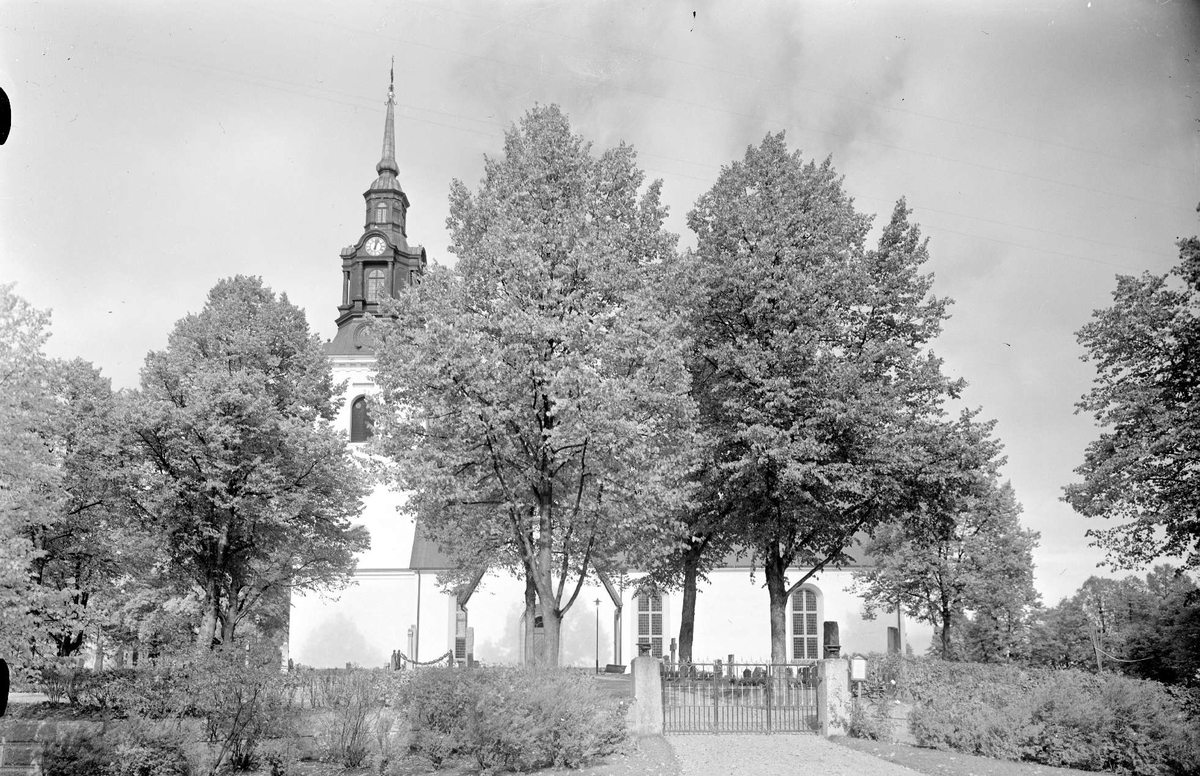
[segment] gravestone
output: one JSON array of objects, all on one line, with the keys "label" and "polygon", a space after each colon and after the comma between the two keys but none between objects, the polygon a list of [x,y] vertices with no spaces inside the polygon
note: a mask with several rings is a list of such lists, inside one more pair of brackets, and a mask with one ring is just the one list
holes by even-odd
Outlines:
[{"label": "gravestone", "polygon": [[826,658],[838,658],[840,654],[839,623],[835,621],[825,621],[823,625],[824,649]]}]

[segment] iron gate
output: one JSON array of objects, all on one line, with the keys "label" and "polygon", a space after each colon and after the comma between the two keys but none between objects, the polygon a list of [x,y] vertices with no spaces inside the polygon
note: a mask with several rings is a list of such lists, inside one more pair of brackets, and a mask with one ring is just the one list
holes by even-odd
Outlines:
[{"label": "iron gate", "polygon": [[662,679],[664,733],[765,733],[780,732],[811,733],[817,731],[817,673],[815,664],[717,663],[663,666]]}]

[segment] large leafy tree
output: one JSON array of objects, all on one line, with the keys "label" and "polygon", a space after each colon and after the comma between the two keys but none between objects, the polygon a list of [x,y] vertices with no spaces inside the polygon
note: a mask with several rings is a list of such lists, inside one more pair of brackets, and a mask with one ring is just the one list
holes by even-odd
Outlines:
[{"label": "large leafy tree", "polygon": [[178,583],[194,590],[201,603],[198,643],[201,649],[232,640],[239,625],[290,589],[323,589],[344,584],[355,564],[354,553],[369,546],[365,530],[350,523],[361,511],[366,479],[348,451],[345,436],[330,426],[337,406],[330,368],[317,338],[309,330],[303,311],[265,287],[258,278],[240,276],[218,282],[201,312],[184,317],[175,326],[165,350],[150,353],[141,374],[141,389],[129,399],[126,420],[130,480],[125,499],[151,534],[159,539],[165,572]]},{"label": "large leafy tree", "polygon": [[1079,512],[1090,517],[1109,518],[1118,524],[1088,531],[1107,552],[1110,563],[1119,568],[1141,568],[1159,559],[1178,558],[1186,569],[1200,568],[1200,238],[1193,237],[1179,241],[1180,262],[1169,275],[1118,276],[1111,307],[1094,312],[1093,319],[1076,334],[1087,351],[1083,360],[1096,362],[1097,374],[1092,390],[1078,404],[1079,410],[1093,414],[1105,431],[1086,448],[1084,463],[1076,471],[1084,481],[1067,486],[1064,498]]},{"label": "large leafy tree", "polygon": [[57,467],[64,494],[52,522],[33,528],[29,534],[38,555],[31,567],[33,579],[47,599],[60,601],[59,607],[46,609],[48,632],[60,657],[75,654],[82,648],[93,627],[103,624],[112,605],[112,582],[132,568],[142,568],[136,551],[146,545],[127,523],[118,506],[116,473],[113,464],[118,458],[117,402],[107,379],[90,364],[79,359],[51,364],[48,402],[52,410],[42,433]]},{"label": "large leafy tree", "polygon": [[[947,301],[931,296],[932,277],[919,273],[928,251],[903,201],[898,203],[874,250],[864,247],[870,219],[856,212],[830,162],[807,163],[775,134],[722,170],[714,187],[699,198],[687,220],[698,237],[690,274],[702,287],[688,327],[694,338],[693,375],[703,426],[715,441],[704,500],[736,515],[741,539],[764,569],[770,604],[772,660],[786,660],[785,608],[788,597],[815,572],[844,561],[856,535],[918,508],[926,490],[938,490],[956,470],[973,471],[978,463],[946,461],[940,478],[932,476],[945,399],[956,394],[960,385],[946,378],[928,347],[946,316]],[[795,566],[809,571],[788,576]]]},{"label": "large leafy tree", "polygon": [[1019,653],[1027,638],[1029,616],[1038,599],[1033,583],[1032,553],[1039,535],[1020,526],[1020,507],[1010,484],[992,482],[983,495],[970,495],[939,507],[948,510],[942,519],[904,521],[882,527],[865,546],[872,563],[855,574],[856,585],[869,613],[881,609],[895,611],[896,605],[936,628],[938,653],[945,659],[965,656],[960,646],[964,639],[953,635],[956,626],[967,626],[969,655],[981,661],[1006,660]]},{"label": "large leafy tree", "polygon": [[112,452],[114,448],[113,395],[109,384],[92,365],[80,360],[65,362],[46,358],[40,349],[49,332],[49,314],[33,309],[7,286],[0,287],[0,413],[0,545],[0,629],[3,633],[3,652],[20,658],[23,665],[54,656],[69,656],[79,652],[92,625],[101,623],[107,610],[104,600],[97,605],[96,596],[106,591],[117,570],[126,534],[122,522],[112,513]]},{"label": "large leafy tree", "polygon": [[1194,581],[1174,567],[1160,564],[1143,578],[1133,577],[1118,579],[1090,577],[1073,596],[1042,612],[1034,626],[1031,658],[1035,663],[1117,671],[1173,684],[1200,684],[1200,594]]},{"label": "large leafy tree", "polygon": [[43,615],[55,602],[47,601],[32,576],[33,565],[42,555],[35,543],[36,534],[51,527],[67,498],[62,476],[44,432],[52,418],[52,364],[41,351],[49,332],[49,313],[35,309],[15,292],[11,284],[0,285],[0,651],[20,668],[29,665],[36,656],[50,651]]},{"label": "large leafy tree", "polygon": [[641,562],[670,532],[670,516],[680,505],[676,480],[686,471],[691,412],[679,339],[654,290],[664,258],[672,254],[676,237],[664,231],[658,181],[645,187],[632,150],[624,144],[595,156],[556,106],[533,108],[506,134],[503,159],[488,159],[478,190],[453,182],[448,223],[457,264],[453,270],[437,270],[390,309],[393,317],[376,323],[377,367],[384,413],[377,425],[379,449],[393,460],[396,486],[411,493],[411,505],[430,536],[464,566],[506,567],[523,573],[526,580],[526,660],[531,659],[533,613],[540,605],[545,638],[542,660],[558,663],[560,625],[587,576],[598,568],[614,574],[625,564]]}]

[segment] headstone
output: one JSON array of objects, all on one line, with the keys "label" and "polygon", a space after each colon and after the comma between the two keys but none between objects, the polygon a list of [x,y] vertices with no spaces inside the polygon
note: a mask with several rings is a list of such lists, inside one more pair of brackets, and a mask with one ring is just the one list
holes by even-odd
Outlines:
[{"label": "headstone", "polygon": [[826,657],[837,657],[840,650],[839,625],[837,621],[825,621],[823,624],[823,637],[826,653]]}]

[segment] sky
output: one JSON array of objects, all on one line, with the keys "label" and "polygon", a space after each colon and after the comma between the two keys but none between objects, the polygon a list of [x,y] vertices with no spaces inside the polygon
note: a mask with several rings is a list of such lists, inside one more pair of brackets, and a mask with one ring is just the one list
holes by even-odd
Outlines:
[{"label": "sky", "polygon": [[53,316],[49,355],[90,359],[119,388],[134,387],[147,352],[163,348],[176,319],[202,308],[208,290],[223,276],[254,274],[304,308],[313,331],[330,339],[341,287],[339,251],[363,233],[365,192],[379,159],[390,61],[395,56],[397,160],[410,201],[409,236],[437,263],[452,264],[445,225],[450,182],[478,185],[486,155],[500,156],[504,131],[536,104],[558,103],[597,151],[625,140],[650,178],[659,178],[681,249],[694,244],[685,215],[725,166],[769,134],[785,131],[789,146],[818,161],[830,156],[860,210],[877,216],[874,238],[901,196],[928,237],[935,293],[956,300],[936,349],[950,375],[968,380],[964,401],[995,420],[1025,524],[1041,533],[1035,580],[1047,605],[1073,593],[1104,558],[1084,533],[1105,523],[1076,515],[1060,498],[1098,427],[1074,407],[1095,376],[1074,336],[1094,310],[1109,305],[1117,274],[1166,273],[1177,261],[1176,240],[1200,231],[1200,2],[1169,0],[710,2],[286,2],[0,2],[0,84],[14,105],[12,133],[0,150],[0,280]]}]

